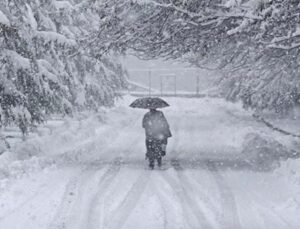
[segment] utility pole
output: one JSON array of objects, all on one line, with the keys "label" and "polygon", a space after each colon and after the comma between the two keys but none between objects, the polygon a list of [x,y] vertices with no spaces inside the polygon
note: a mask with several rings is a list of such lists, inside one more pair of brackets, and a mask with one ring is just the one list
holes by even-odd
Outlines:
[{"label": "utility pole", "polygon": [[198,97],[200,90],[200,77],[198,73],[196,76],[196,94]]},{"label": "utility pole", "polygon": [[149,69],[148,77],[149,83],[149,96],[151,96],[152,86],[152,78],[151,69]]},{"label": "utility pole", "polygon": [[161,93],[161,97],[163,94],[163,75],[160,75],[160,85]]},{"label": "utility pole", "polygon": [[[164,83],[166,83],[167,86],[170,86],[166,89],[171,91],[164,92],[166,93],[172,93],[172,90],[174,90],[174,96],[177,96],[177,76],[174,74],[163,74],[161,75],[160,76],[160,92],[161,96],[163,96],[164,90]],[[166,81],[168,82],[164,82],[165,81]],[[174,86],[173,84],[174,82]]]},{"label": "utility pole", "polygon": [[175,98],[177,95],[177,77],[175,74],[174,79],[174,86]]}]

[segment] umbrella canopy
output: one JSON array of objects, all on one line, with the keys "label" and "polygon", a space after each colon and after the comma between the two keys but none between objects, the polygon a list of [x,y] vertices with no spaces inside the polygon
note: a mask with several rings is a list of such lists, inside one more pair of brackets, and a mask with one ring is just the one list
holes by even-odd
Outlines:
[{"label": "umbrella canopy", "polygon": [[130,107],[134,108],[151,109],[161,108],[168,107],[169,105],[168,103],[160,98],[156,97],[146,97],[144,98],[139,98],[134,101],[130,106]]}]

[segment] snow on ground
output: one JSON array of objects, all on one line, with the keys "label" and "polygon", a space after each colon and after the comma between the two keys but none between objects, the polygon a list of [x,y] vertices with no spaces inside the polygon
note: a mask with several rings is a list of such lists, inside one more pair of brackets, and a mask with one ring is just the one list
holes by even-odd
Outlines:
[{"label": "snow on ground", "polygon": [[128,96],[118,102],[116,108],[101,111],[97,114],[83,114],[72,119],[52,120],[37,129],[35,134],[31,134],[26,142],[13,142],[11,152],[6,152],[0,156],[0,228],[21,229],[27,228],[34,229],[82,229],[159,228],[185,228],[272,229],[300,228],[300,160],[277,156],[265,157],[265,152],[287,154],[297,140],[282,136],[273,132],[254,120],[249,112],[243,110],[240,104],[232,104],[216,98],[189,99],[185,98],[166,98],[171,106],[163,111],[169,121],[174,136],[169,142],[167,155],[162,169],[148,170],[144,156],[144,134],[141,124],[142,117],[145,111],[131,109],[127,107],[134,98]]}]

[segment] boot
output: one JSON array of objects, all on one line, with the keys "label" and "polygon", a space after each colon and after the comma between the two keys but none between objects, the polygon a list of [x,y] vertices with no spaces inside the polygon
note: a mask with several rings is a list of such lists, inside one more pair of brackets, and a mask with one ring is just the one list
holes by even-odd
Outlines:
[{"label": "boot", "polygon": [[153,170],[154,168],[154,159],[150,158],[152,159],[149,159],[149,168]]},{"label": "boot", "polygon": [[158,159],[157,157],[157,162],[159,167],[161,167],[162,163],[162,158],[160,156]]}]

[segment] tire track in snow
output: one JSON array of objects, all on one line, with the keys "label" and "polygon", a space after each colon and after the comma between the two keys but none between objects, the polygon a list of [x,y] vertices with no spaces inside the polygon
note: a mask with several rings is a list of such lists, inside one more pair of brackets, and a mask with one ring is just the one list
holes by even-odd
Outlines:
[{"label": "tire track in snow", "polygon": [[222,217],[222,228],[226,229],[241,228],[240,220],[238,215],[238,211],[236,202],[235,197],[231,189],[224,178],[223,177],[219,172],[218,169],[213,163],[207,162],[206,164],[207,168],[218,187],[221,199],[221,204],[223,212]]},{"label": "tire track in snow", "polygon": [[[70,181],[67,185],[65,193],[62,198],[62,202],[59,209],[54,218],[53,223],[51,224],[49,229],[55,229],[68,228],[68,223],[72,212],[74,212],[74,208],[76,211],[76,201],[74,201],[75,198],[79,198],[78,194],[82,188],[84,188],[84,183],[88,181],[90,177],[96,176],[98,172],[105,168],[105,164],[100,164],[101,167],[97,166],[97,170],[93,171],[93,175],[88,172],[92,169],[88,169],[88,166],[84,166],[84,167],[79,174],[79,176],[75,175]],[[109,164],[106,171],[99,180],[98,186],[108,187],[113,180],[113,179],[117,174],[120,169],[121,165],[122,159],[121,157],[117,157]],[[76,196],[69,195],[69,193],[74,193],[72,194]],[[81,189],[77,189],[80,185]],[[91,206],[93,203],[91,200]],[[84,181],[83,182],[78,181]]]},{"label": "tire track in snow", "polygon": [[114,160],[108,168],[107,170],[101,178],[100,181],[97,186],[98,191],[95,195],[91,200],[90,205],[88,212],[87,219],[87,227],[85,227],[90,229],[98,227],[95,224],[101,216],[97,214],[98,210],[98,206],[102,207],[101,203],[101,199],[100,195],[105,196],[106,192],[110,185],[114,180],[121,168],[121,162],[122,158],[119,157]]},{"label": "tire track in snow", "polygon": [[[172,189],[178,197],[181,202],[183,209],[183,211],[186,216],[187,222],[190,226],[192,228],[199,229],[199,227],[204,229],[208,229],[213,228],[206,218],[205,215],[189,194],[188,196],[188,191],[184,185],[179,181],[178,183],[173,177],[166,173],[160,173],[161,176],[164,180]],[[194,217],[193,219],[189,219],[187,218],[191,218],[189,214],[187,214],[188,209],[191,212]]]},{"label": "tire track in snow", "polygon": [[[180,163],[180,161],[177,156],[171,160],[171,164],[173,168],[177,171],[177,175],[179,178],[181,182],[183,182],[186,187],[189,187],[189,190],[193,190],[195,186],[190,182],[188,182],[189,178],[193,179],[196,183],[203,187],[203,185],[199,180],[195,178],[189,177],[183,172],[185,170]],[[222,215],[220,211],[210,199],[208,195],[203,191],[201,189],[197,189],[197,195],[205,206],[207,208],[211,211],[211,213],[215,215],[216,222],[220,224],[220,219]],[[198,139],[197,132],[195,131],[188,131],[189,139],[195,140]],[[203,167],[199,168],[203,170],[203,172],[207,173],[207,169]],[[178,140],[175,142],[179,142],[181,138],[181,135]]]},{"label": "tire track in snow", "polygon": [[[188,182],[187,183],[187,178],[183,173],[184,168],[180,165],[179,158],[179,150],[177,149],[179,145],[180,141],[181,137],[182,139],[181,133],[179,129],[183,122],[181,118],[177,118],[179,119],[175,122],[176,124],[174,130],[174,139],[175,137],[174,143],[172,149],[171,149],[174,153],[173,157],[171,159],[171,165],[175,170],[179,179],[181,185],[182,191],[184,195],[180,194],[182,200],[188,198],[187,202],[189,202],[195,217],[200,219],[205,227],[203,228],[211,228],[211,227],[204,215],[202,211],[197,204],[194,203],[194,202],[187,193],[188,189],[192,190],[193,185]],[[210,202],[205,193],[201,192],[201,199],[202,201],[206,206],[208,208],[213,212],[217,212],[217,210],[215,206],[211,203]],[[172,184],[168,183],[172,186],[170,187],[176,188],[175,181],[173,180]],[[183,188],[187,186],[187,189]],[[190,226],[194,227],[194,224]],[[165,179],[167,179],[166,176]]]},{"label": "tire track in snow", "polygon": [[[221,226],[226,229],[226,228],[231,229],[241,228],[241,227],[237,211],[237,207],[234,196],[230,188],[227,184],[222,176],[218,172],[216,167],[210,167],[206,164],[207,170],[212,176],[213,179],[218,186],[221,198],[221,202],[222,206],[223,214],[221,214]],[[180,164],[177,156],[171,160],[171,164],[177,172],[178,177],[179,175],[179,180],[185,184],[185,185],[189,186],[188,182],[186,182],[187,178],[182,173],[183,168]],[[208,198],[203,197],[202,200],[206,205],[213,212],[218,212],[218,211],[213,204],[209,202]],[[178,145],[181,138],[180,133],[177,133],[177,138],[175,148]],[[190,132],[190,139],[196,139],[192,135],[194,134]],[[178,150],[176,153],[178,154]],[[201,194],[205,195],[204,193]]]},{"label": "tire track in snow", "polygon": [[[63,196],[61,206],[57,213],[55,218],[50,226],[50,229],[70,228],[74,229],[68,225],[70,224],[75,224],[70,221],[74,218],[74,221],[82,220],[82,222],[78,222],[79,225],[84,224],[89,226],[83,228],[92,228],[93,222],[91,218],[95,214],[96,208],[96,204],[101,194],[105,194],[110,185],[114,180],[114,178],[118,173],[121,168],[122,161],[122,157],[117,157],[106,166],[108,164],[100,161],[99,165],[95,167],[90,164],[84,164],[79,163],[78,165],[82,167],[80,179],[76,176],[69,182],[66,188],[65,195]],[[91,197],[84,192],[85,184],[89,181],[91,177],[97,176],[97,172],[98,172],[106,168],[106,172],[100,177],[97,186],[98,191],[93,195]],[[114,140],[112,143],[112,145],[122,138],[126,132],[127,128],[131,129],[133,124],[135,125],[137,124],[136,119],[132,119],[132,120],[127,126],[126,124],[125,130],[121,132],[117,132]],[[82,212],[78,212],[79,206],[84,198],[87,199],[90,206],[88,209],[88,215],[82,216]],[[82,151],[89,151],[89,153],[96,150],[95,143],[93,140],[91,143],[82,145],[80,149]],[[105,153],[100,155],[102,156],[111,153],[111,146],[104,148]],[[131,143],[126,151],[130,154],[130,149],[135,145],[137,137]],[[70,197],[69,193],[73,193],[76,197]],[[73,151],[78,153],[78,148]],[[77,217],[74,213],[80,214]],[[79,186],[81,187],[77,190],[75,189]],[[122,155],[121,151],[118,155]],[[92,166],[92,168],[88,168]]]},{"label": "tire track in snow", "polygon": [[[162,203],[161,205],[163,212],[163,229],[167,229],[168,225],[167,211],[165,206]],[[157,194],[157,198],[158,198],[160,203],[164,202],[163,201],[163,199],[159,189],[155,186],[154,187],[154,188]]]},{"label": "tire track in snow", "polygon": [[[59,209],[50,226],[49,229],[64,229],[68,228],[73,229],[76,222],[80,225],[87,224],[89,219],[89,214],[91,214],[91,210],[94,206],[97,201],[97,195],[99,195],[99,190],[103,190],[103,194],[106,193],[104,189],[108,188],[113,179],[117,174],[121,168],[122,158],[118,157],[107,166],[104,164],[97,168],[97,170],[90,169],[86,169],[82,170],[80,174],[73,177],[68,183],[60,205]],[[99,179],[97,191],[95,195],[89,198],[89,193],[86,193],[87,190],[85,190],[86,184],[90,181],[91,177],[95,177],[102,169],[107,169],[104,173]],[[81,206],[82,199],[88,197],[89,209],[87,217],[84,215],[85,213],[79,210]],[[91,228],[83,226],[78,228]]]},{"label": "tire track in snow", "polygon": [[70,217],[75,207],[76,201],[79,197],[78,193],[80,192],[80,189],[84,187],[86,171],[84,170],[79,170],[81,171],[68,181],[70,182],[68,182],[63,195],[62,200],[56,213],[49,227],[47,228],[52,229],[62,229],[67,228],[67,225]]},{"label": "tire track in snow", "polygon": [[[185,215],[185,219],[190,228],[195,229],[199,229],[199,227],[204,229],[208,229],[213,228],[207,221],[202,211],[194,201],[190,195],[189,197],[187,190],[181,182],[177,182],[173,177],[164,172],[159,174],[162,178],[171,188],[177,196],[180,202],[182,209],[183,214]],[[178,171],[179,167],[174,167],[173,161],[178,161],[179,149],[179,144],[181,135],[179,129],[183,121],[179,116],[176,121],[174,128],[174,143],[171,149],[174,154],[171,159],[171,164],[175,169],[175,171]],[[191,215],[194,216],[191,220]],[[191,214],[190,216],[189,211]]]},{"label": "tire track in snow", "polygon": [[[99,184],[98,185],[98,190],[94,197],[92,198],[90,207],[88,211],[87,222],[87,227],[85,227],[89,229],[98,228],[102,228],[101,224],[102,226],[105,220],[105,216],[103,207],[104,203],[103,198],[107,192],[110,185],[112,183],[119,172],[122,166],[122,161],[123,157],[117,157],[113,162],[106,172],[102,177]],[[137,140],[141,137],[137,136],[134,140],[125,151],[126,151],[125,154],[128,155],[132,153],[132,150],[136,144]],[[119,154],[122,155],[122,152]],[[99,222],[97,223],[94,222]]]},{"label": "tire track in snow", "polygon": [[[187,213],[190,208],[189,204],[185,204],[188,202],[189,203],[191,202],[189,196],[186,195],[185,191],[182,186],[177,184],[175,180],[170,176],[169,176],[164,173],[160,174],[162,178],[171,188],[174,192],[176,194],[181,206],[182,211],[185,217],[186,222],[189,226],[191,228],[199,229],[199,223],[201,222],[196,223],[196,225],[190,222],[192,221],[186,219],[190,218],[188,213]],[[181,118],[176,116],[174,117],[178,120],[174,121],[174,135],[173,133],[174,139],[174,144],[173,144],[171,149],[169,150],[173,152],[173,154],[171,158],[171,164],[173,160],[178,160],[179,150],[179,142],[181,135],[179,129],[183,122]],[[197,211],[197,206],[195,211],[195,208],[192,209],[193,213],[192,213],[195,217],[195,212],[197,216],[198,210]],[[186,196],[188,199],[188,201],[186,201]],[[194,203],[191,204],[194,205]]]},{"label": "tire track in snow", "polygon": [[[151,185],[157,196],[157,197],[159,200],[160,201],[164,216],[163,220],[163,228],[165,229],[169,228],[173,229],[177,227],[178,229],[180,223],[179,223],[175,221],[174,220],[175,217],[177,221],[177,216],[175,212],[175,215],[170,215],[172,210],[174,210],[173,204],[174,206],[174,201],[170,200],[169,199],[168,193],[162,191],[160,185],[159,188],[154,180],[151,180],[152,185]],[[171,223],[175,224],[169,226],[169,224],[173,224]],[[166,209],[169,207],[171,209]],[[167,219],[171,218],[170,219],[170,220]],[[182,228],[181,226],[180,228]]]},{"label": "tire track in snow", "polygon": [[122,227],[126,222],[135,208],[139,201],[146,188],[150,178],[151,173],[152,172],[147,170],[143,170],[137,180],[133,185],[129,191],[124,199],[112,214],[112,216],[110,216],[109,223],[104,223],[105,225],[104,229],[105,228],[114,229],[121,229]]},{"label": "tire track in snow", "polygon": [[[195,186],[189,182],[188,183],[189,178],[184,172],[185,170],[181,165],[179,160],[177,160],[173,159],[172,161],[171,159],[171,165],[175,170],[177,174],[178,178],[183,185],[189,190],[193,190],[196,188],[194,188]],[[218,209],[214,205],[209,199],[207,195],[203,192],[201,190],[197,189],[197,193],[200,198],[201,201],[205,206],[207,208],[213,213],[218,213]]]}]

